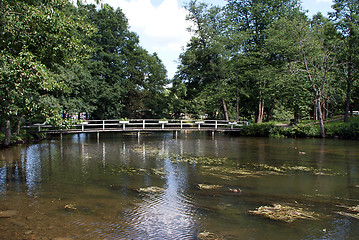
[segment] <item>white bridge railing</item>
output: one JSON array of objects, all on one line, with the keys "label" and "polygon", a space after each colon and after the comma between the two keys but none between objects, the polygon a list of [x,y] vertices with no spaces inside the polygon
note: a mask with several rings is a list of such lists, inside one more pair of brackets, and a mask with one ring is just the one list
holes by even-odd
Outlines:
[{"label": "white bridge railing", "polygon": [[188,129],[197,130],[205,130],[234,129],[245,125],[249,125],[247,121],[242,121],[234,122],[222,120],[170,120],[148,119],[132,119],[128,120],[86,120],[78,124],[68,127],[63,126],[54,128],[52,125],[40,124],[34,124],[30,126],[25,127],[30,129],[34,128],[40,132],[57,131],[61,130],[66,131],[78,131],[103,130],[101,131],[110,130],[136,131],[151,130],[190,130]]}]

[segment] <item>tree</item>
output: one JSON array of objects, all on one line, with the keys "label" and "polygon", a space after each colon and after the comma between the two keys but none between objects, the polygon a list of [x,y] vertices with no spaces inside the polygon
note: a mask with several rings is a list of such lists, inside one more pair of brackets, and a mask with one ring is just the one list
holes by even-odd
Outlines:
[{"label": "tree", "polygon": [[282,18],[275,23],[269,33],[271,37],[268,44],[273,46],[274,49],[277,49],[277,54],[287,58],[295,74],[300,78],[305,77],[310,85],[314,94],[315,103],[314,108],[316,110],[321,130],[322,137],[326,137],[324,127],[322,110],[328,86],[333,78],[330,75],[334,67],[337,63],[337,59],[338,47],[340,43],[333,25],[320,14],[313,17],[312,21],[309,21],[303,13],[295,16]]},{"label": "tree", "polygon": [[[234,45],[233,52],[236,54],[242,54],[246,56],[246,68],[242,77],[251,86],[252,92],[252,99],[256,99],[257,110],[256,113],[256,122],[262,122],[263,120],[266,101],[273,102],[268,96],[268,91],[271,87],[273,82],[271,77],[273,74],[267,74],[272,72],[273,68],[271,65],[272,61],[271,57],[262,53],[265,46],[265,41],[267,37],[266,30],[270,25],[281,17],[291,15],[301,9],[297,0],[268,0],[264,1],[250,0],[229,0],[226,9],[226,13],[229,24],[230,35],[232,36],[245,34],[247,39],[242,43],[232,44]],[[240,49],[236,47],[240,45]]]},{"label": "tree", "polygon": [[[87,17],[88,22],[96,26],[98,30],[91,38],[87,38],[86,41],[94,50],[93,55],[84,64],[91,74],[92,78],[92,84],[91,95],[95,96],[91,106],[93,107],[91,117],[97,119],[103,119],[127,117],[141,117],[145,115],[157,115],[161,110],[157,106],[161,101],[158,96],[164,91],[164,87],[168,82],[166,76],[166,71],[161,61],[156,54],[150,54],[140,46],[138,37],[135,33],[130,31],[127,19],[120,8],[115,10],[106,4],[100,9],[96,9],[96,5],[79,5],[80,12]],[[149,96],[153,94],[152,98]]]},{"label": "tree", "polygon": [[359,3],[355,0],[334,0],[334,4],[332,7],[335,11],[330,14],[331,19],[335,21],[336,27],[341,34],[344,40],[344,44],[339,58],[341,62],[340,75],[345,76],[346,84],[346,93],[345,114],[344,121],[348,123],[348,119],[350,108],[351,96],[351,92],[353,85],[358,78],[359,74]]},{"label": "tree", "polygon": [[[71,4],[66,0],[34,1],[30,0],[16,1],[1,0],[0,5],[0,24],[1,33],[0,37],[1,63],[0,77],[1,99],[2,100],[0,113],[1,119],[7,121],[6,125],[10,127],[10,121],[17,121],[16,128],[19,129],[19,125],[22,118],[29,120],[36,118],[41,118],[48,121],[53,120],[59,120],[59,109],[45,101],[53,98],[41,97],[47,94],[51,95],[52,90],[64,87],[62,83],[57,81],[53,76],[57,73],[58,67],[79,61],[87,51],[87,47],[83,44],[75,33],[80,29],[84,32],[90,32],[91,27],[83,22],[81,18],[72,18],[66,15],[64,9]],[[10,139],[6,139],[7,145]]]},{"label": "tree", "polygon": [[224,18],[222,9],[218,7],[211,7],[203,3],[198,3],[192,0],[186,7],[189,12],[187,19],[192,22],[193,26],[189,31],[194,35],[188,44],[185,52],[180,55],[180,64],[176,79],[180,78],[185,83],[187,88],[186,99],[195,109],[192,111],[198,115],[198,111],[211,117],[217,117],[220,108],[222,109],[224,118],[228,121],[229,117],[227,107],[227,101],[230,95],[228,91],[229,74],[226,70],[228,59],[228,52],[225,45],[224,36],[225,25],[223,24]]}]

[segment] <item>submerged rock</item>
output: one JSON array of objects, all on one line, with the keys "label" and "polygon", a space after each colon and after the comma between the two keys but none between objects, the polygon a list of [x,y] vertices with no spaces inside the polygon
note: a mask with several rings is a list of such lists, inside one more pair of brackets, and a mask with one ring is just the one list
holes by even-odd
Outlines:
[{"label": "submerged rock", "polygon": [[65,210],[69,210],[73,211],[77,209],[75,206],[76,205],[70,204],[66,204],[64,207]]},{"label": "submerged rock", "polygon": [[243,191],[239,188],[231,188],[228,190],[234,193],[240,193]]},{"label": "submerged rock", "polygon": [[219,240],[223,239],[221,238],[215,234],[210,232],[204,231],[206,232],[202,232],[197,235],[197,238],[200,240]]},{"label": "submerged rock", "polygon": [[3,210],[5,211],[0,211],[0,218],[9,218],[14,216],[18,214],[18,211],[14,210]]}]

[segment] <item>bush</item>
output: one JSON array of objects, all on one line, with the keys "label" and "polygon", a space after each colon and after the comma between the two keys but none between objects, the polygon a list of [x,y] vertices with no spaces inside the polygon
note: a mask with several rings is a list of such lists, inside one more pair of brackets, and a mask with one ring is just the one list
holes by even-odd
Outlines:
[{"label": "bush", "polygon": [[[290,137],[320,137],[321,135],[320,127],[317,122],[309,124],[298,124],[297,126],[287,127],[276,126],[273,122],[269,123],[253,124],[243,127],[242,132],[241,130],[241,135],[246,136],[271,137],[277,138]],[[348,139],[359,139],[359,117],[354,117],[350,119],[349,123],[339,122],[329,122],[324,125],[327,137],[338,137]]]},{"label": "bush", "polygon": [[320,126],[318,125],[306,125],[298,124],[298,125],[293,127],[294,129],[294,136],[299,137],[320,137],[321,135]]},{"label": "bush", "polygon": [[263,123],[259,124],[255,123],[247,126],[244,126],[241,132],[241,135],[248,136],[249,136],[268,137],[271,133],[271,129],[275,128],[273,123]]},{"label": "bush", "polygon": [[349,139],[355,139],[359,138],[359,123],[357,122],[344,123],[344,122],[332,123],[325,126],[326,134],[327,136],[332,137],[339,137]]},{"label": "bush", "polygon": [[320,137],[320,127],[317,125],[300,125],[289,127],[275,126],[274,123],[262,123],[260,124],[253,124],[243,127],[243,130],[241,131],[241,135],[246,136],[270,137],[278,138],[289,137]]}]

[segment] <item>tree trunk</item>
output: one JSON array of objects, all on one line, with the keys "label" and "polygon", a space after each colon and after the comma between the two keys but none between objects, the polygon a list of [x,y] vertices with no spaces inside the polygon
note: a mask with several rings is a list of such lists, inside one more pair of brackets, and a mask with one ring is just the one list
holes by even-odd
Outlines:
[{"label": "tree trunk", "polygon": [[225,120],[228,121],[229,121],[229,118],[227,108],[226,103],[224,99],[222,99],[223,109],[225,117]]},{"label": "tree trunk", "polygon": [[262,99],[260,99],[258,109],[257,123],[261,123],[263,122],[264,108],[264,100]]},{"label": "tree trunk", "polygon": [[[350,104],[351,93],[352,81],[352,56],[350,52],[347,56],[348,56],[347,63],[348,61],[346,68],[347,66],[347,74],[346,78],[347,84],[346,98],[345,109],[344,122],[348,122],[349,118]],[[349,43],[348,41],[349,46],[348,47],[349,51],[353,50],[353,46],[351,41],[350,40],[350,39],[353,35],[354,34],[352,30],[350,30],[349,37]]]},{"label": "tree trunk", "polygon": [[[344,122],[348,122],[349,118],[350,106],[351,90],[351,81],[350,79],[347,79],[347,85],[346,98],[345,109]],[[347,77],[349,78],[349,76]]]},{"label": "tree trunk", "polygon": [[18,136],[20,134],[21,122],[21,120],[22,116],[20,116],[22,115],[18,116],[18,118],[16,122],[15,128],[15,132]]},{"label": "tree trunk", "polygon": [[236,94],[236,120],[238,123],[239,119],[239,98],[238,93],[238,89],[237,87]]},{"label": "tree trunk", "polygon": [[313,121],[314,119],[315,121],[318,120],[318,106],[316,101],[314,104]]},{"label": "tree trunk", "polygon": [[329,115],[328,106],[328,104],[329,106],[328,101],[324,100],[322,104],[322,112],[323,120],[328,119]]},{"label": "tree trunk", "polygon": [[274,104],[272,104],[272,105],[267,113],[266,122],[269,122],[271,119],[274,109]]},{"label": "tree trunk", "polygon": [[11,141],[11,131],[10,120],[7,120],[6,122],[5,137],[4,142],[3,140],[3,145],[5,146],[9,146]]},{"label": "tree trunk", "polygon": [[318,112],[317,111],[318,116],[318,120],[320,125],[321,135],[324,139],[325,137],[325,132],[323,119],[322,114],[321,106],[320,97],[317,97],[316,103]]}]

